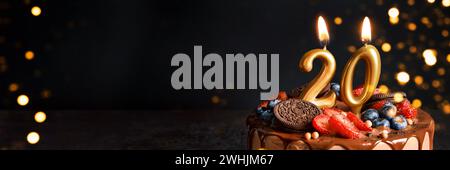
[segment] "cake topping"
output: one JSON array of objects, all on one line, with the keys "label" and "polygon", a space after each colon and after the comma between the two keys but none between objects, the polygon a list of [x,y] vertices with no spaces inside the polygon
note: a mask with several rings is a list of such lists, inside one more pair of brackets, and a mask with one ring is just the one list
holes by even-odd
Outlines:
[{"label": "cake topping", "polygon": [[286,127],[295,130],[302,130],[306,129],[308,125],[312,122],[313,118],[321,113],[321,110],[315,105],[309,102],[298,99],[289,99],[284,101],[283,101],[276,105],[274,109],[274,114],[278,121],[282,123]]},{"label": "cake topping", "polygon": [[389,92],[391,93],[383,94],[385,93],[374,94],[369,101],[375,101],[387,99],[393,100],[396,95],[400,95],[400,97],[405,98],[406,98],[406,93],[402,92]]}]

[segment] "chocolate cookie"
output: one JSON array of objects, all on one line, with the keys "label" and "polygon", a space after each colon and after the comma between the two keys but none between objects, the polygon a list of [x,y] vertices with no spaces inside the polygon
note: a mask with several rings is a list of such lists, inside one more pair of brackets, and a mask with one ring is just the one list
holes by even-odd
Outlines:
[{"label": "chocolate cookie", "polygon": [[[291,90],[288,95],[290,99],[291,98],[297,98],[301,94],[304,89],[308,84],[305,84],[301,86]],[[329,84],[319,93],[318,97],[321,97],[327,93],[331,90],[331,84]]]},{"label": "chocolate cookie", "polygon": [[408,97],[406,95],[406,93],[402,92],[389,92],[391,93],[384,94],[382,93],[378,94],[374,94],[369,101],[377,101],[387,99],[393,99],[395,94],[399,93],[403,95],[404,98]]},{"label": "chocolate cookie", "polygon": [[277,120],[284,126],[291,129],[296,130],[302,130],[306,129],[311,122],[312,122],[313,118],[321,113],[321,110],[317,106],[312,103],[298,99],[289,99],[284,101],[283,101],[276,105],[274,109],[274,114]]}]

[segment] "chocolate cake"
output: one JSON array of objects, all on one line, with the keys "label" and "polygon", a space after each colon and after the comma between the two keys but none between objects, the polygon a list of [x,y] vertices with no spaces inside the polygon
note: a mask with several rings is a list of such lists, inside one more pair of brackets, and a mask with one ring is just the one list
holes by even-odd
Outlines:
[{"label": "chocolate cake", "polygon": [[[258,107],[255,113],[249,116],[247,120],[247,124],[249,129],[248,138],[248,148],[254,150],[432,150],[435,124],[431,116],[426,112],[411,106],[405,94],[401,92],[394,92],[402,94],[405,98],[400,101],[394,101],[392,93],[381,94],[378,90],[371,100],[364,106],[365,110],[360,117],[355,116],[344,102],[340,101],[332,108],[312,108],[310,103],[291,97],[287,97],[286,93],[281,92],[279,97],[275,100],[271,101],[263,101]],[[340,131],[341,126],[333,126],[333,120],[343,121],[346,128],[354,131]],[[375,114],[384,115],[373,118],[370,116]],[[387,117],[388,113],[394,113],[391,118]],[[283,114],[288,115],[288,119],[282,116]],[[279,111],[281,107],[285,111]],[[355,132],[353,135],[348,132]],[[295,116],[299,116],[296,120]]]}]

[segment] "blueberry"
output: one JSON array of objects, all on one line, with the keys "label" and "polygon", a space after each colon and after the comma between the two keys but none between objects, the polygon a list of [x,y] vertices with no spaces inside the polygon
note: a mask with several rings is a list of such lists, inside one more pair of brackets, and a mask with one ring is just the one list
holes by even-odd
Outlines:
[{"label": "blueberry", "polygon": [[260,119],[264,120],[265,121],[269,121],[273,118],[273,114],[270,110],[266,110],[262,112],[260,116],[259,114]]},{"label": "blueberry", "polygon": [[391,128],[396,130],[400,130],[406,128],[407,126],[407,121],[405,117],[401,115],[399,115],[392,119],[390,123],[391,123]]},{"label": "blueberry", "polygon": [[340,85],[336,83],[331,83],[331,88],[336,94],[338,98],[340,95]]},{"label": "blueberry", "polygon": [[256,114],[259,116],[265,111],[262,107],[258,107],[256,110]]},{"label": "blueberry", "polygon": [[396,106],[393,106],[395,105],[388,103],[390,104],[385,104],[381,109],[380,111],[381,115],[379,115],[383,118],[390,120],[392,119],[396,116],[397,110]]},{"label": "blueberry", "polygon": [[377,110],[373,109],[367,109],[367,110],[363,112],[362,117],[361,117],[363,121],[365,121],[369,120],[373,122],[375,120],[379,118],[379,114]]},{"label": "blueberry", "polygon": [[390,122],[386,119],[377,119],[373,121],[373,127],[380,127],[378,126],[390,127]]},{"label": "blueberry", "polygon": [[272,109],[281,101],[276,99],[275,100],[271,100],[268,105],[269,110],[270,109]]}]

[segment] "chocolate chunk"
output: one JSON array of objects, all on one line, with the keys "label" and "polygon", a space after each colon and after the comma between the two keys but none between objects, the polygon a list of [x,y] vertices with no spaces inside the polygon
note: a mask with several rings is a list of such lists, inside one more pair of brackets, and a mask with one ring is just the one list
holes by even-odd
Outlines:
[{"label": "chocolate chunk", "polygon": [[284,126],[291,129],[296,130],[303,130],[307,128],[310,124],[315,116],[320,115],[321,111],[317,106],[312,103],[298,99],[290,99],[283,101],[276,105],[274,109],[274,114],[277,120]]}]

